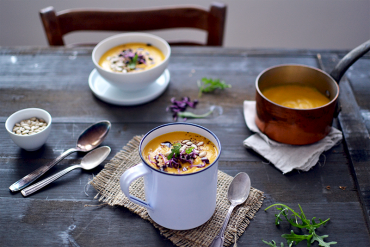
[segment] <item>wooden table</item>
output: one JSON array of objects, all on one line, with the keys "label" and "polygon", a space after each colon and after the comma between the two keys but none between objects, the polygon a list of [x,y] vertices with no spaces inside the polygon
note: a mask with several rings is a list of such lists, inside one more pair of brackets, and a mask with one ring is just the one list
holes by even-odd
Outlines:
[{"label": "wooden table", "polygon": [[[297,210],[300,203],[308,218],[332,219],[319,233],[329,235],[327,241],[338,241],[337,246],[370,246],[369,229],[370,195],[370,141],[369,137],[370,121],[370,57],[366,55],[348,70],[347,78],[342,79],[340,99],[343,110],[333,126],[342,129],[345,139],[341,144],[324,153],[317,165],[307,173],[294,171],[284,175],[255,152],[245,149],[241,142],[252,134],[245,125],[242,106],[244,100],[254,100],[255,80],[260,72],[271,66],[284,63],[295,63],[318,67],[316,53],[321,53],[325,70],[329,71],[347,51],[277,50],[261,50],[210,48],[173,48],[169,68],[171,78],[169,87],[160,97],[149,103],[136,106],[116,106],[103,102],[94,96],[88,86],[88,77],[94,67],[91,58],[92,48],[68,48],[0,47],[0,120],[3,126],[0,131],[0,246],[174,246],[171,242],[160,235],[152,225],[122,207],[103,206],[99,207],[87,206],[100,204],[94,197],[97,193],[93,187],[85,185],[103,168],[103,164],[92,171],[74,170],[40,191],[26,198],[19,193],[11,193],[8,188],[11,184],[40,166],[50,161],[67,149],[75,146],[77,136],[90,124],[105,119],[111,121],[112,129],[103,144],[112,147],[112,152],[107,161],[113,157],[133,136],[142,134],[163,123],[172,122],[172,117],[166,110],[172,97],[188,96],[195,100],[198,92],[196,81],[203,77],[222,78],[233,87],[222,92],[202,95],[198,108],[206,108],[213,104],[222,105],[224,112],[217,119],[198,119],[190,121],[208,127],[218,136],[223,146],[218,168],[232,176],[244,171],[250,175],[253,187],[265,192],[266,198],[262,207],[238,242],[238,246],[266,246],[261,240],[282,242],[281,234],[290,232],[290,228],[285,224],[279,228],[274,225],[274,211],[263,211],[266,207],[274,203],[283,203]],[[52,132],[46,144],[39,151],[27,152],[19,148],[10,139],[3,125],[7,117],[16,111],[27,107],[38,107],[47,110],[53,117]],[[80,161],[84,154],[73,153],[45,174],[50,175]],[[299,246],[307,246],[302,242]]]}]

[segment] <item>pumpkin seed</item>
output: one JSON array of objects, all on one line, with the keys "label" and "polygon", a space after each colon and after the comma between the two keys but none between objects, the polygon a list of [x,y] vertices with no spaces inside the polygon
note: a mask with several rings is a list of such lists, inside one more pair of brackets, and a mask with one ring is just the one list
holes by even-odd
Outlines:
[{"label": "pumpkin seed", "polygon": [[199,153],[199,157],[202,158],[206,156],[207,154],[207,152],[205,151],[201,151],[203,152]]},{"label": "pumpkin seed", "polygon": [[15,123],[14,127],[13,128],[13,133],[19,135],[31,135],[37,133],[38,133],[46,128],[48,124],[44,119],[39,119],[36,117],[31,117],[33,118],[23,120],[19,123]]}]

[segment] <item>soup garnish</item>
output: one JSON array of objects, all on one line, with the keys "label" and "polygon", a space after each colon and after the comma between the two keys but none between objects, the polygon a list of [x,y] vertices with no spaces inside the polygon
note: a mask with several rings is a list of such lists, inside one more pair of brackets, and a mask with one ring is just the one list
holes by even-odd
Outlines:
[{"label": "soup garnish", "polygon": [[143,150],[143,156],[147,163],[153,167],[162,171],[179,174],[196,172],[206,167],[214,162],[218,154],[218,150],[212,142],[206,138],[198,134],[189,132],[180,132],[173,132],[165,134],[155,138],[148,143]]}]

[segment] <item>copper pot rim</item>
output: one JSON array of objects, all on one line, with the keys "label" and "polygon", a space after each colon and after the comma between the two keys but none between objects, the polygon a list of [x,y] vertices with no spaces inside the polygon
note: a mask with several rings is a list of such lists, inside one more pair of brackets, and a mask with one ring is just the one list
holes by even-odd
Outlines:
[{"label": "copper pot rim", "polygon": [[[318,68],[306,65],[296,64],[282,64],[273,66],[270,67],[265,69],[261,72],[259,74],[256,79],[255,84],[256,90],[258,93],[263,99],[276,106],[279,107],[283,108],[287,110],[302,111],[309,111],[327,107],[327,106],[332,104],[336,102],[339,96],[340,89],[338,83],[326,72]],[[269,71],[273,69],[282,67],[286,67],[287,66],[303,67],[305,68],[312,69],[323,74],[329,78],[331,79],[337,89],[337,93],[336,93],[335,97],[326,104],[319,107],[312,108],[306,109],[302,109],[292,108],[280,105],[270,100],[266,97],[264,95],[259,88],[259,80],[262,75]]]}]

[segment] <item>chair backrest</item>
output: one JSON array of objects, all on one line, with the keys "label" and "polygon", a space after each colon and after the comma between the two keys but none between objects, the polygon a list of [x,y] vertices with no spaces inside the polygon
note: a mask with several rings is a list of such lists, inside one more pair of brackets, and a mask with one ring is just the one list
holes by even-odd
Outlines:
[{"label": "chair backrest", "polygon": [[50,46],[64,46],[63,36],[68,33],[75,31],[85,31],[89,30],[102,31],[141,31],[177,28],[193,28],[203,30],[207,32],[207,39],[205,44],[187,41],[178,41],[174,42],[168,41],[170,45],[187,45],[210,46],[222,46],[225,26],[226,12],[226,5],[221,3],[212,3],[209,11],[203,8],[196,6],[182,6],[159,8],[151,8],[139,10],[76,9],[70,9],[62,11],[56,13],[53,7],[48,7],[39,11],[45,31]]}]

